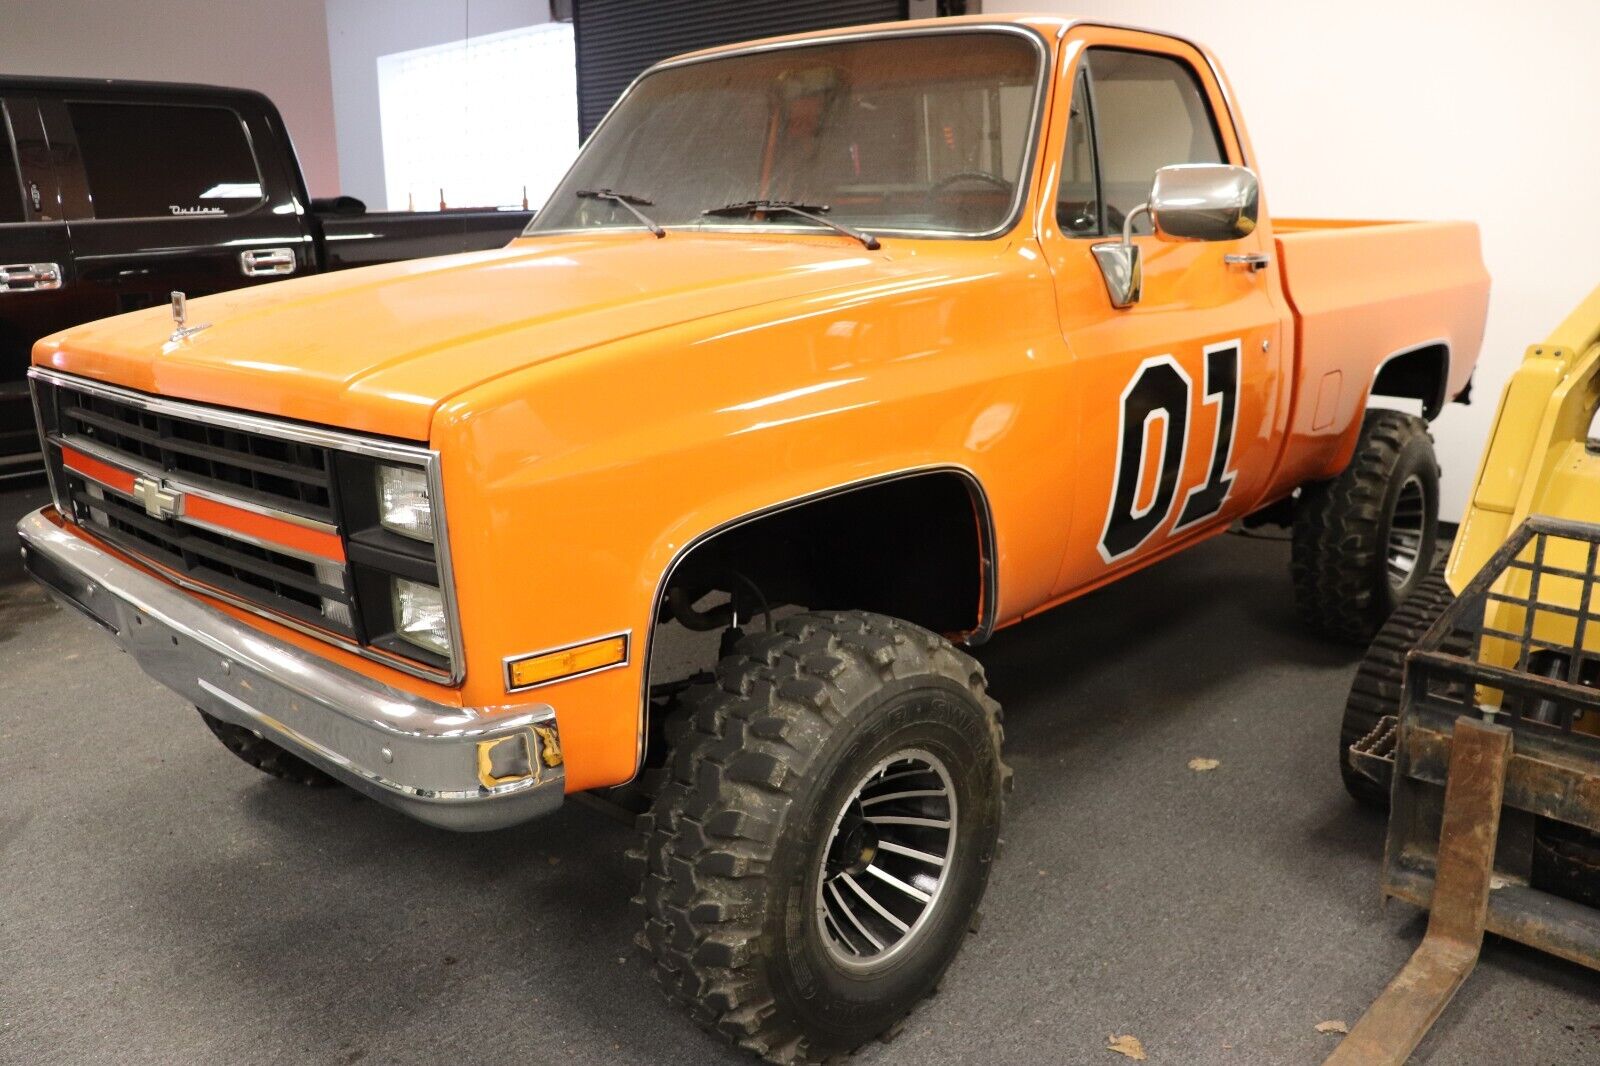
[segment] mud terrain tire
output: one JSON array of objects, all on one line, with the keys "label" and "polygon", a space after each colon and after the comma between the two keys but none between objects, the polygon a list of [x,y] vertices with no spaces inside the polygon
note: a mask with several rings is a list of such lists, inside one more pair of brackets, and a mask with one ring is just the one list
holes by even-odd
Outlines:
[{"label": "mud terrain tire", "polygon": [[[749,635],[716,667],[716,681],[684,693],[690,724],[669,758],[669,774],[650,812],[639,818],[643,846],[631,855],[642,886],[634,902],[643,927],[637,938],[668,998],[682,1005],[699,1025],[776,1064],[821,1062],[892,1035],[908,1012],[933,990],[972,927],[996,851],[1008,771],[1001,760],[1002,723],[979,664],[932,632],[898,620],[860,612],[813,612],[782,619],[774,632]],[[822,890],[842,872],[833,862],[841,850],[869,864],[890,862],[873,845],[857,854],[840,827],[864,812],[862,787],[908,750],[926,754],[945,771],[947,800],[891,799],[873,811],[918,813],[910,804],[949,802],[948,853],[937,888],[898,948],[888,947],[861,972],[839,947],[841,922],[826,926]],[[855,874],[880,891],[882,881],[855,867]],[[906,879],[930,886],[933,873]]]},{"label": "mud terrain tire", "polygon": [[[1345,470],[1336,478],[1304,487],[1297,507],[1292,539],[1291,570],[1297,612],[1307,625],[1337,639],[1356,644],[1368,643],[1398,606],[1422,584],[1430,570],[1437,541],[1439,467],[1425,420],[1393,410],[1368,411],[1353,455]],[[1410,539],[1409,548],[1413,558],[1409,576],[1399,583],[1390,581],[1391,534],[1397,532]]]}]

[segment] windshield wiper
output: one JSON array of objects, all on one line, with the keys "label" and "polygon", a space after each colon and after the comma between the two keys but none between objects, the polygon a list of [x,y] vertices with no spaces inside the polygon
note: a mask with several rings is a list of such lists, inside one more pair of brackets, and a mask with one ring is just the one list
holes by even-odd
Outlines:
[{"label": "windshield wiper", "polygon": [[601,200],[621,205],[657,238],[665,237],[665,229],[641,212],[636,205],[653,206],[653,201],[643,197],[615,191],[609,188],[576,190],[575,195],[580,198]]},{"label": "windshield wiper", "polygon": [[829,227],[842,234],[859,241],[869,250],[876,250],[881,246],[876,237],[850,226],[825,217],[824,213],[831,210],[831,206],[826,204],[812,204],[781,200],[762,200],[758,199],[732,203],[703,211],[703,216],[745,216],[770,213],[786,213],[796,215]]}]

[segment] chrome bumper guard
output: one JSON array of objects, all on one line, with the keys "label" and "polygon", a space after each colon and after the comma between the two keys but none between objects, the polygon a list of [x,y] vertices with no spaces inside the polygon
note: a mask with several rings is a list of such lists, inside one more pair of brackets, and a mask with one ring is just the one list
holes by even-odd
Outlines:
[{"label": "chrome bumper guard", "polygon": [[563,801],[564,773],[554,711],[549,705],[524,706],[516,714],[488,715],[483,710],[438,704],[349,671],[244,624],[57,526],[42,510],[25,516],[18,525],[25,570],[65,604],[81,611],[109,632],[149,675],[217,718],[254,731],[375,799],[431,825],[462,831],[488,830],[520,823],[555,809]]}]

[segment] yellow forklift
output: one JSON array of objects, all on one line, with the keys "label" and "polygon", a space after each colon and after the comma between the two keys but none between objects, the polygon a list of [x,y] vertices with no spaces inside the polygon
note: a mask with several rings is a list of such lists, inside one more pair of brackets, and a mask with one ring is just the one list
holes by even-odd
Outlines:
[{"label": "yellow forklift", "polygon": [[1414,955],[1327,1061],[1332,1066],[1403,1064],[1475,966],[1486,931],[1600,970],[1600,480],[1600,289],[1596,289],[1543,343],[1532,346],[1506,388],[1465,515],[1447,560],[1393,616],[1368,649],[1352,688],[1340,736],[1340,768],[1349,791],[1360,802],[1391,809],[1382,874],[1383,894],[1430,910],[1428,931]]}]

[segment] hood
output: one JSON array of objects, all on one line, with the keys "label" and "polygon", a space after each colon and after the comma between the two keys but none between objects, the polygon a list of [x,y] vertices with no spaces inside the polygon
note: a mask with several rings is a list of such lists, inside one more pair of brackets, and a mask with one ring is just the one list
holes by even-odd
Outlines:
[{"label": "hood", "polygon": [[502,374],[622,338],[741,308],[910,274],[887,252],[871,253],[834,238],[671,234],[661,241],[630,233],[522,239],[499,251],[412,261],[279,282],[189,301],[188,324],[209,326],[185,339],[170,341],[174,325],[168,308],[151,308],[74,328],[41,341],[33,356],[38,364],[147,392],[401,438],[426,440],[434,409],[451,396]]}]

